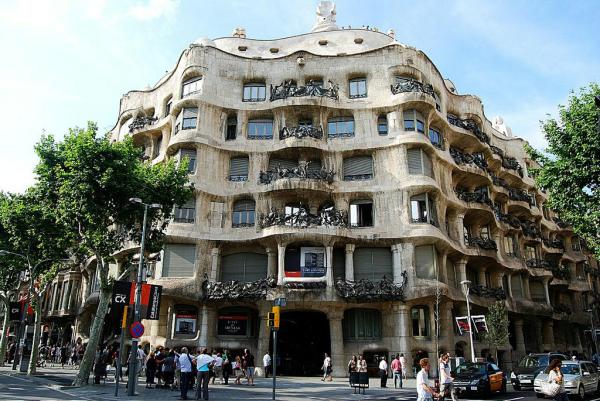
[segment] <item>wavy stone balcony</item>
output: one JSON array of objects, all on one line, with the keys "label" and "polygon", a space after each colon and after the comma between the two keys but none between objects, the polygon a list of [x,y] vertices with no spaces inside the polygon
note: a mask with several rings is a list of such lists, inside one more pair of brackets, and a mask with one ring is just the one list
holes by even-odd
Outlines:
[{"label": "wavy stone balcony", "polygon": [[333,183],[335,172],[331,169],[327,170],[324,166],[319,170],[310,171],[309,167],[310,161],[301,161],[297,167],[291,168],[283,168],[278,166],[273,170],[261,171],[259,174],[259,184],[269,184],[275,181],[283,179],[290,179],[294,178],[304,180],[311,180],[324,181],[329,184]]},{"label": "wavy stone balcony", "polygon": [[562,241],[558,239],[550,240],[546,238],[543,238],[542,241],[545,246],[549,248],[559,249],[564,251],[565,247],[563,241]]},{"label": "wavy stone balcony", "polygon": [[480,248],[484,250],[491,250],[496,251],[498,250],[497,245],[495,241],[489,238],[485,238],[473,236],[469,236],[465,238],[467,244],[472,247],[478,246]]},{"label": "wavy stone balcony", "polygon": [[225,301],[248,300],[260,300],[265,299],[270,289],[276,287],[276,278],[272,276],[252,282],[245,282],[231,281],[219,282],[209,281],[205,275],[202,285],[202,296],[204,301]]},{"label": "wavy stone balcony", "polygon": [[303,139],[307,138],[322,139],[324,135],[323,129],[321,126],[303,125],[291,127],[283,127],[280,131],[280,139],[283,140],[289,138]]},{"label": "wavy stone balcony", "polygon": [[343,211],[338,211],[333,207],[326,208],[321,211],[319,215],[309,213],[307,208],[300,206],[297,212],[287,214],[273,209],[267,215],[261,214],[258,223],[261,229],[274,226],[286,226],[302,228],[320,226],[347,227],[348,223],[347,212]]},{"label": "wavy stone balcony", "polygon": [[291,97],[327,97],[335,100],[339,100],[339,85],[334,83],[330,79],[328,82],[328,87],[324,88],[322,83],[311,80],[304,86],[297,86],[293,81],[285,81],[279,85],[270,85],[270,101],[282,100]]},{"label": "wavy stone balcony", "polygon": [[347,300],[357,302],[371,302],[394,301],[405,301],[404,289],[407,279],[407,273],[402,271],[402,283],[397,284],[385,276],[379,281],[372,281],[363,279],[356,281],[348,281],[338,278],[335,283],[335,289],[338,296]]},{"label": "wavy stone balcony", "polygon": [[485,133],[484,133],[476,122],[470,119],[461,119],[455,116],[449,115],[447,117],[448,122],[453,125],[471,132],[479,141],[485,144],[490,144],[490,137]]}]

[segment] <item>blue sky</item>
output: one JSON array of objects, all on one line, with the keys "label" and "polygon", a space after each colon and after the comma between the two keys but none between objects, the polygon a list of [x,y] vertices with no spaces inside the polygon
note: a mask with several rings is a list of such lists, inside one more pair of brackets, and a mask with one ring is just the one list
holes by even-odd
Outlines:
[{"label": "blue sky", "polygon": [[[44,131],[61,138],[70,126],[85,126],[87,120],[97,121],[102,133],[114,126],[121,94],[133,89],[142,89],[155,83],[177,60],[182,50],[199,37],[215,38],[229,35],[236,26],[245,26],[249,38],[277,38],[308,32],[314,23],[316,0],[252,1],[130,0],[41,0],[19,1],[3,0],[0,9],[0,108],[2,112],[0,159],[0,191],[21,191],[33,183],[32,170],[36,162],[33,146]],[[488,119],[501,114],[516,136],[522,136],[540,149],[545,143],[539,129],[539,121],[565,103],[570,91],[600,80],[600,1],[491,1],[337,0],[337,25],[357,27],[368,25],[384,31],[395,29],[397,41],[422,49],[432,60],[444,76],[452,80],[461,94],[475,94],[482,99]]]}]

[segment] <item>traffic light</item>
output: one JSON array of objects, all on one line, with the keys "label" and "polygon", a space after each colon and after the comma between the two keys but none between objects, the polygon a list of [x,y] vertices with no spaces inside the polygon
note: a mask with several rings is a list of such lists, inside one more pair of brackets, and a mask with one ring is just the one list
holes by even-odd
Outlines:
[{"label": "traffic light", "polygon": [[271,312],[269,312],[267,318],[267,326],[271,328],[273,328],[275,325],[275,313]]},{"label": "traffic light", "polygon": [[274,328],[277,329],[280,327],[280,308],[279,306],[275,306],[273,307],[272,308],[272,313],[274,316]]}]

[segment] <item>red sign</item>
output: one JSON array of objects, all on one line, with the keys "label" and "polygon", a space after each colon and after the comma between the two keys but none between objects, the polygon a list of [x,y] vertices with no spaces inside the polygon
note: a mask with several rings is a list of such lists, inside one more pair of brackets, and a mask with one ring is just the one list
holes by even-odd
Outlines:
[{"label": "red sign", "polygon": [[130,327],[130,332],[133,338],[137,338],[141,337],[144,333],[144,327],[142,323],[140,322],[134,322]]}]

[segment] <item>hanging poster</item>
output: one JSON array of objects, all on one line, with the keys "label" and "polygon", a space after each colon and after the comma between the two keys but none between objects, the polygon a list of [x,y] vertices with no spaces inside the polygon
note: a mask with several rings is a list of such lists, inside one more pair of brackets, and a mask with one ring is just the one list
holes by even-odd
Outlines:
[{"label": "hanging poster", "polygon": [[195,335],[196,331],[196,327],[197,319],[196,315],[188,314],[175,314],[175,334],[190,335]]},{"label": "hanging poster", "polygon": [[218,318],[218,335],[235,336],[243,336],[247,335],[248,323],[248,315],[220,315]]},{"label": "hanging poster", "polygon": [[458,327],[459,333],[461,336],[465,333],[469,333],[470,331],[470,327],[467,315],[462,317],[456,317],[455,319]]},{"label": "hanging poster", "polygon": [[484,333],[488,331],[486,322],[485,317],[484,315],[479,315],[475,316],[471,316],[474,328],[476,333]]},{"label": "hanging poster", "polygon": [[301,247],[301,257],[300,262],[302,277],[321,277],[325,276],[326,272],[325,259],[326,261],[325,251],[325,247]]}]

